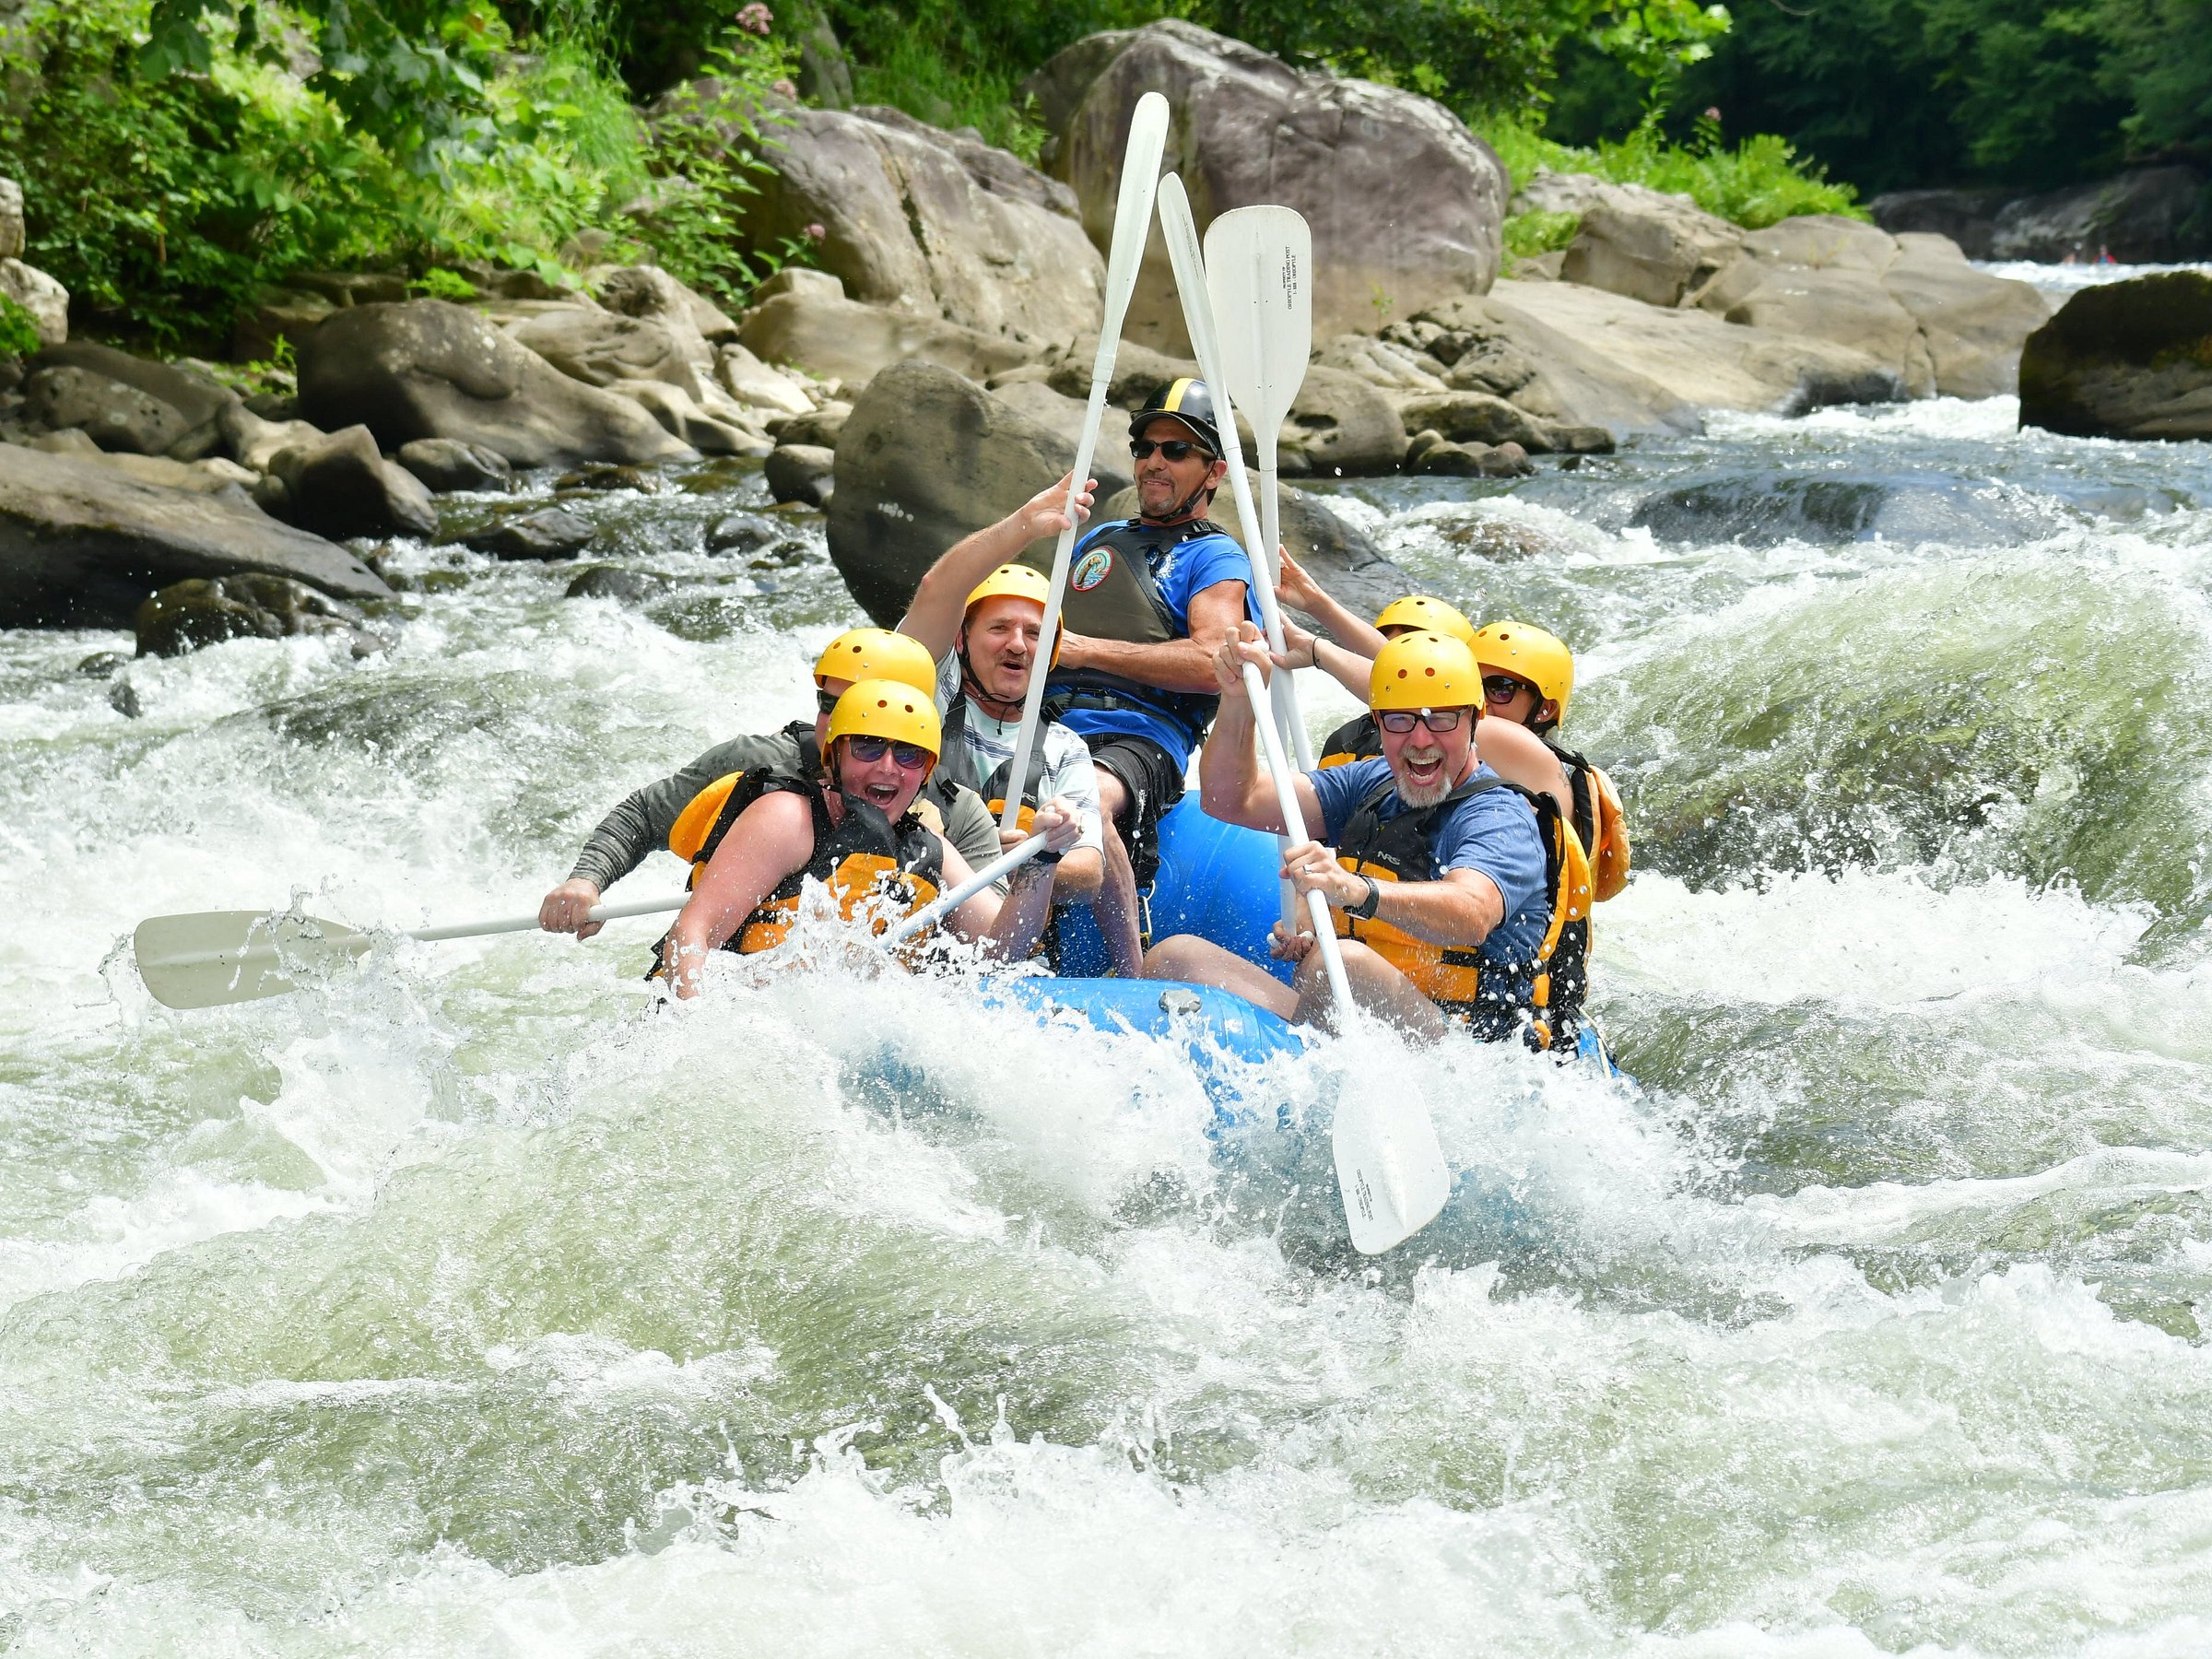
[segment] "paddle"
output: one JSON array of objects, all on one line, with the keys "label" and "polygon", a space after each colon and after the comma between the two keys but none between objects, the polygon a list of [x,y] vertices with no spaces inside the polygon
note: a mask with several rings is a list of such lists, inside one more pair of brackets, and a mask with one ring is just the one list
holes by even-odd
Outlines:
[{"label": "paddle", "polygon": [[[327,972],[369,951],[378,935],[329,921],[247,910],[159,916],[143,921],[134,933],[134,951],[139,974],[157,1001],[175,1009],[230,1005],[286,994],[299,987],[288,971]],[[536,912],[526,915],[406,931],[399,936],[429,942],[534,930],[540,926]],[[588,918],[596,923],[682,909],[688,895],[593,906]]]},{"label": "paddle", "polygon": [[[1056,636],[1077,528],[1074,500],[1087,479],[1098,440],[1124,322],[1147,241],[1170,112],[1167,100],[1158,93],[1146,93],[1136,103],[1125,148],[1105,283],[1103,313],[1083,429],[1076,450],[1066,512],[1069,523],[1057,540],[1040,640],[1053,641]],[[1019,732],[1012,754],[1010,778],[1024,779],[1038,732],[1047,675],[1039,671],[1030,675]],[[1020,804],[1018,791],[1009,791],[1001,828],[1017,829]]]},{"label": "paddle", "polygon": [[[1182,308],[1201,374],[1213,392],[1217,424],[1229,466],[1228,477],[1252,567],[1264,629],[1272,651],[1286,650],[1275,590],[1274,545],[1264,540],[1261,519],[1255,512],[1235,420],[1236,402],[1224,371],[1206,265],[1186,193],[1178,174],[1171,172],[1159,181],[1159,211]],[[1304,725],[1291,678],[1288,674],[1276,677],[1274,718],[1306,767],[1312,765],[1309,749],[1299,747]],[[1296,923],[1296,898],[1286,882],[1283,898],[1285,921]],[[1290,844],[1285,836],[1278,839],[1278,850]]]},{"label": "paddle", "polygon": [[[1347,1226],[1355,1249],[1374,1255],[1395,1247],[1432,1220],[1450,1196],[1452,1178],[1427,1108],[1404,1091],[1385,1087],[1380,1099],[1340,1095],[1332,1127],[1332,1150]],[[1256,666],[1247,662],[1243,669],[1244,685],[1287,831],[1299,841],[1310,839],[1295,791],[1293,776],[1269,716],[1269,702]],[[1327,902],[1319,891],[1307,894],[1309,913],[1342,1029],[1348,1029],[1361,1013],[1351,995]]]},{"label": "paddle", "polygon": [[[1203,276],[1218,329],[1221,382],[1236,406],[1243,408],[1254,430],[1260,482],[1260,547],[1254,550],[1254,566],[1271,647],[1282,649],[1274,590],[1280,541],[1277,434],[1305,378],[1312,342],[1310,229],[1301,216],[1285,206],[1257,206],[1232,210],[1217,218],[1205,235]],[[1277,707],[1300,769],[1312,769],[1313,754],[1286,676],[1277,677]]]},{"label": "paddle", "polygon": [[931,926],[981,891],[1003,878],[1044,849],[1047,838],[1037,831],[928,905],[904,918],[880,936],[878,943],[888,949]]}]

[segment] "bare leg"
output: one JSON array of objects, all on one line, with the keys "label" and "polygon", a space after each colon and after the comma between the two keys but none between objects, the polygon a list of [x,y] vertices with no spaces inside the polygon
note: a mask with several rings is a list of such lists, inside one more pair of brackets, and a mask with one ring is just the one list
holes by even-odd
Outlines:
[{"label": "bare leg", "polygon": [[1144,959],[1143,976],[1156,980],[1180,980],[1223,989],[1287,1019],[1300,1018],[1300,995],[1260,966],[1238,958],[1217,944],[1192,935],[1176,935],[1155,945]]},{"label": "bare leg", "polygon": [[[1367,946],[1356,940],[1338,941],[1348,985],[1357,1004],[1419,1041],[1431,1042],[1441,1039],[1450,1028],[1432,1002],[1418,990],[1401,972]],[[1294,982],[1295,1021],[1337,1030],[1336,1011],[1320,950],[1316,947],[1302,960]]]},{"label": "bare leg", "polygon": [[1117,971],[1124,977],[1134,978],[1143,975],[1143,947],[1137,921],[1139,911],[1133,865],[1115,819],[1130,806],[1130,796],[1124,783],[1102,766],[1097,770],[1101,808],[1104,851],[1102,881],[1100,892],[1091,901],[1095,920]]}]

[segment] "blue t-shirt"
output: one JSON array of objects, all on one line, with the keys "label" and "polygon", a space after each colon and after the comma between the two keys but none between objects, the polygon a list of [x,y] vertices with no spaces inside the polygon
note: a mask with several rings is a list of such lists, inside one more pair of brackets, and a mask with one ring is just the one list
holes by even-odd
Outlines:
[{"label": "blue t-shirt", "polygon": [[[1525,799],[1511,790],[1489,790],[1460,803],[1434,828],[1430,879],[1440,879],[1446,871],[1471,868],[1491,878],[1503,898],[1505,920],[1489,934],[1480,950],[1486,960],[1524,977],[1540,949],[1551,918],[1551,896],[1546,886],[1547,861],[1535,813]],[[1335,845],[1357,806],[1373,788],[1391,778],[1388,761],[1376,757],[1307,773],[1318,797],[1324,822],[1321,840]],[[1407,811],[1394,789],[1380,804],[1379,816],[1385,821]],[[1496,777],[1494,771],[1478,763],[1471,778]]]},{"label": "blue t-shirt", "polygon": [[[1190,604],[1195,595],[1216,583],[1230,581],[1245,583],[1248,617],[1257,625],[1261,620],[1248,556],[1235,539],[1223,532],[1197,536],[1158,550],[1148,563],[1178,637],[1188,638]],[[1195,747],[1193,733],[1168,714],[1184,694],[1161,690],[1155,693],[1163,707],[1159,713],[1146,709],[1098,710],[1072,709],[1060,717],[1061,724],[1087,737],[1096,735],[1136,735],[1151,739],[1184,765]],[[1130,522],[1117,519],[1098,527],[1077,545],[1076,559],[1093,536]]]}]

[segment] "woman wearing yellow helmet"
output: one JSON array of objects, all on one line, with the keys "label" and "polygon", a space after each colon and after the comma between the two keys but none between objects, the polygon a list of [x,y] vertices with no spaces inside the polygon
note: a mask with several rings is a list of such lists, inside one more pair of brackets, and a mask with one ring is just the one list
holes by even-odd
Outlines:
[{"label": "woman wearing yellow helmet", "polygon": [[[930,695],[899,680],[867,678],[844,690],[830,713],[822,742],[823,781],[781,775],[748,776],[731,792],[698,853],[704,865],[693,894],[664,944],[661,967],[681,998],[696,996],[703,961],[717,947],[750,955],[773,949],[792,935],[807,879],[825,885],[849,920],[869,905],[877,911],[877,931],[971,875],[969,863],[911,810],[937,759],[942,734]],[[946,919],[950,931],[1002,960],[1028,955],[1049,912],[1051,866],[1076,841],[1080,824],[1065,802],[1053,800],[1039,810],[1034,826],[1047,835],[1047,851],[1017,872],[1005,900],[986,889],[956,909]]]}]

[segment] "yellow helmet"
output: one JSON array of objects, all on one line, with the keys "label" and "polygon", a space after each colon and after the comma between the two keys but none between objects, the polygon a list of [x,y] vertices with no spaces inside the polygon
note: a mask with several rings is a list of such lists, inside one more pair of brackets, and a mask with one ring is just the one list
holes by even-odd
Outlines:
[{"label": "yellow helmet", "polygon": [[1480,677],[1472,653],[1464,642],[1439,632],[1422,630],[1397,636],[1386,642],[1371,667],[1369,705],[1373,711],[1433,709],[1472,707],[1479,713],[1483,704]]},{"label": "yellow helmet", "polygon": [[1484,668],[1512,675],[1535,686],[1541,697],[1556,704],[1555,723],[1565,718],[1574,683],[1573,654],[1561,640],[1541,628],[1513,620],[1487,624],[1469,641],[1477,661]]},{"label": "yellow helmet", "polygon": [[[963,618],[983,600],[999,596],[1013,596],[1035,602],[1042,609],[1049,608],[1050,581],[1044,574],[1026,565],[1006,564],[999,567],[970,591],[963,605]],[[1056,623],[1049,666],[1056,666],[1065,626]]]},{"label": "yellow helmet", "polygon": [[1413,595],[1399,598],[1385,606],[1376,618],[1375,627],[1380,630],[1396,627],[1439,632],[1470,644],[1474,637],[1474,627],[1467,618],[1455,607],[1431,596]]},{"label": "yellow helmet", "polygon": [[903,681],[886,678],[858,680],[841,695],[830,718],[822,743],[822,763],[829,766],[832,748],[841,738],[855,735],[870,735],[919,746],[935,759],[941,754],[941,725],[931,693],[924,693]]},{"label": "yellow helmet", "polygon": [[937,669],[927,648],[911,637],[887,629],[868,627],[850,629],[830,641],[815,663],[814,676],[818,688],[830,677],[854,682],[877,679],[898,681],[935,700]]}]

